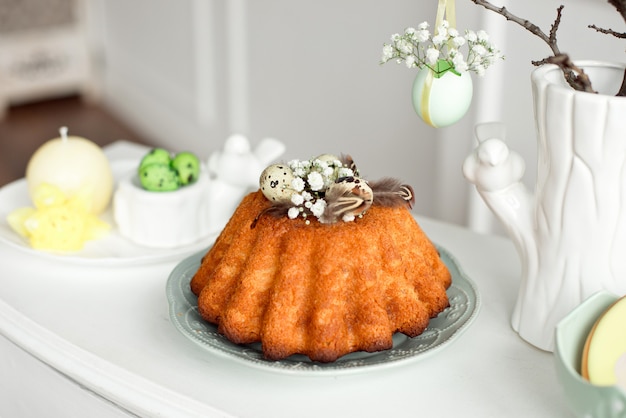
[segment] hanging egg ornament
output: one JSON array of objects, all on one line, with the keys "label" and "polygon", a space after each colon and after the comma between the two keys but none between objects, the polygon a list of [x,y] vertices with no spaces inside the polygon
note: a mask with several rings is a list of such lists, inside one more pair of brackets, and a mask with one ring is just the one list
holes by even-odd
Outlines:
[{"label": "hanging egg ornament", "polygon": [[285,164],[275,164],[267,167],[262,173],[259,181],[262,192],[266,198],[272,202],[283,203],[289,202],[294,191],[292,187],[292,182],[295,178],[295,177],[290,167]]},{"label": "hanging egg ornament", "polygon": [[472,78],[468,72],[457,73],[448,64],[448,68],[435,72],[428,68],[421,68],[414,81],[412,95],[414,110],[427,123],[436,128],[449,126],[459,121],[467,112],[471,103],[473,92]]}]

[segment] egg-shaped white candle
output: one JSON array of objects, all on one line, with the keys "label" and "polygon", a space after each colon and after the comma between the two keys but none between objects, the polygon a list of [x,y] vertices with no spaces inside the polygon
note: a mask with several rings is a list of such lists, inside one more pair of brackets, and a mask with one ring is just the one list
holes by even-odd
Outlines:
[{"label": "egg-shaped white candle", "polygon": [[45,182],[58,187],[69,197],[79,192],[91,193],[92,202],[91,211],[95,214],[102,213],[107,207],[111,199],[114,181],[109,161],[99,146],[90,140],[81,137],[67,136],[67,128],[63,127],[60,131],[61,136],[48,141],[38,148],[29,160],[26,171],[26,177],[29,193],[32,199],[35,191],[39,185]]}]

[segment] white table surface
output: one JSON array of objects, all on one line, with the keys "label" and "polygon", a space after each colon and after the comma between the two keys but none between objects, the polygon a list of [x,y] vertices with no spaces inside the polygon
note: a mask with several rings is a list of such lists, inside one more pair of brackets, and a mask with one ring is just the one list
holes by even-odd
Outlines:
[{"label": "white table surface", "polygon": [[[464,272],[477,284],[481,299],[480,313],[472,325],[450,345],[432,355],[384,369],[362,373],[303,376],[258,369],[206,351],[180,334],[169,321],[165,287],[168,276],[179,260],[135,266],[89,267],[37,256],[0,242],[0,394],[0,417],[73,416],[211,417],[216,416],[258,417],[389,417],[393,416],[492,417],[561,417],[570,415],[556,378],[552,354],[541,351],[522,341],[509,325],[520,274],[520,263],[512,243],[507,238],[475,234],[467,229],[417,216],[419,222],[428,235],[456,258]],[[119,142],[106,148],[111,159],[141,156],[146,149],[126,142]]]}]

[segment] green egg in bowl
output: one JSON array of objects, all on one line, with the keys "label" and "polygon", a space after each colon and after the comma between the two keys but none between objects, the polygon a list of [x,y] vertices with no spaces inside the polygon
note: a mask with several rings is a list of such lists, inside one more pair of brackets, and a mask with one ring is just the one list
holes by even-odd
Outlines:
[{"label": "green egg in bowl", "polygon": [[581,373],[582,360],[586,341],[597,320],[618,300],[618,296],[607,292],[601,291],[591,296],[571,312],[557,325],[556,334],[555,358],[557,375],[563,389],[568,405],[577,417],[609,418],[614,417],[626,417],[626,391],[617,385],[607,386],[595,385],[584,379]]}]

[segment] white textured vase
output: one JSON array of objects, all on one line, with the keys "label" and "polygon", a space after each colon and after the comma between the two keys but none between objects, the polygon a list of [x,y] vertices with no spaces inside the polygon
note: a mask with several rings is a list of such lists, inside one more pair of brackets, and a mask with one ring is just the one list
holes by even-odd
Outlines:
[{"label": "white textured vase", "polygon": [[599,95],[575,91],[565,84],[561,70],[550,64],[536,69],[531,76],[538,144],[538,167],[536,188],[533,194],[528,192],[521,182],[524,164],[519,155],[509,150],[502,140],[489,133],[488,127],[482,127],[486,133],[482,135],[478,126],[479,146],[465,161],[463,169],[466,178],[474,184],[484,200],[504,225],[517,247],[522,264],[522,275],[518,297],[512,319],[512,325],[522,338],[543,350],[554,350],[554,333],[557,323],[584,300],[597,291],[604,290],[620,295],[626,294],[626,97],[616,97],[624,72],[624,65],[588,61],[576,63],[589,75]]}]

